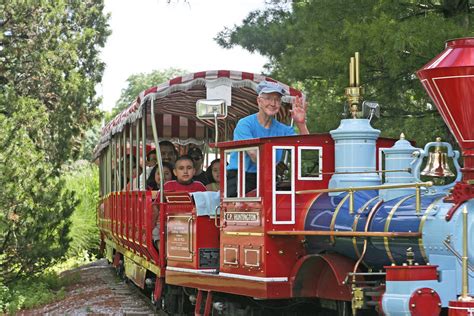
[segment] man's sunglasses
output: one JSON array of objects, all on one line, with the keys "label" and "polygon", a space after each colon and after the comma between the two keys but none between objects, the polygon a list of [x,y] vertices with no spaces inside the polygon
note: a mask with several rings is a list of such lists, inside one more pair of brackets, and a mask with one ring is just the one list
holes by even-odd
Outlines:
[{"label": "man's sunglasses", "polygon": [[197,161],[203,158],[200,156],[191,156],[191,159],[195,161]]}]

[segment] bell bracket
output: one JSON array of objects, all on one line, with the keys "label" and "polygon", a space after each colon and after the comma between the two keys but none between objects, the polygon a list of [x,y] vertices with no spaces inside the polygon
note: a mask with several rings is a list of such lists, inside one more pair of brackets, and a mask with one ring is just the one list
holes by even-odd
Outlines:
[{"label": "bell bracket", "polygon": [[420,171],[424,158],[428,157],[430,153],[430,149],[433,147],[443,147],[447,148],[447,157],[452,159],[456,172],[456,179],[451,183],[444,185],[437,186],[435,185],[429,188],[428,194],[436,194],[448,191],[449,190],[454,187],[454,185],[462,179],[462,175],[461,168],[459,164],[459,159],[460,155],[459,151],[453,150],[452,145],[446,142],[436,141],[425,144],[424,149],[419,149],[414,152],[415,159],[410,163],[413,177],[416,179],[416,182],[423,182],[420,178],[421,173]]}]

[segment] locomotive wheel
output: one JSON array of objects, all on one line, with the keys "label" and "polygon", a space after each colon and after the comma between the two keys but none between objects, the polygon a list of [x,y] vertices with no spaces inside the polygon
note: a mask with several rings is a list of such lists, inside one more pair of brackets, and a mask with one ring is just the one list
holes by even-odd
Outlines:
[{"label": "locomotive wheel", "polygon": [[170,315],[186,315],[190,314],[194,310],[192,305],[190,303],[188,298],[184,293],[182,288],[174,286],[166,286],[161,300],[160,301],[161,305],[161,309]]}]

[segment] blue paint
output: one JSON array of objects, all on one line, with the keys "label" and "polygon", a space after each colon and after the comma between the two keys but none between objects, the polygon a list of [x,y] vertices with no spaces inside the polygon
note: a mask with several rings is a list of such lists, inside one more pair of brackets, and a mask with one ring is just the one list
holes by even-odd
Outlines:
[{"label": "blue paint", "polygon": [[[376,141],[381,131],[371,128],[369,120],[365,119],[347,119],[341,121],[340,125],[337,129],[330,132],[335,144],[335,172],[365,172],[369,171],[372,173],[338,174],[334,174],[330,180],[329,184],[329,188],[346,188],[360,186],[367,186],[380,185],[381,181],[377,173],[372,172],[376,170]],[[340,194],[336,192],[328,195],[335,196]]]},{"label": "blue paint", "polygon": [[[419,149],[412,146],[409,142],[404,139],[399,139],[392,148],[383,149],[384,154],[385,170],[403,170],[411,168],[411,163],[414,159],[413,153]],[[396,172],[389,172],[385,173],[385,180],[384,184],[389,184],[412,183],[416,182],[415,178],[409,171],[400,171]],[[386,202],[395,198],[415,193],[415,188],[402,188],[396,189],[380,190],[380,197]]]},{"label": "blue paint", "polygon": [[[401,197],[382,203],[375,212],[368,228],[368,232],[383,232],[390,213],[394,207],[398,206],[392,217],[388,227],[388,232],[418,232],[421,218],[425,211],[434,200],[441,196],[422,196],[420,213],[416,213],[414,196]],[[392,258],[394,263],[399,264],[406,262],[406,254],[407,248],[411,247],[415,255],[415,261],[420,264],[425,263],[419,247],[419,238],[388,238],[388,253],[383,238],[368,238],[367,251],[364,260],[365,264],[375,269],[379,269],[386,265],[392,264]],[[376,190],[370,191],[358,191],[354,193],[354,214],[349,214],[349,197],[345,200],[335,218],[334,225],[334,231],[352,231],[356,220],[355,231],[364,231],[368,215],[378,201]],[[305,224],[305,230],[316,230],[329,231],[337,206],[348,193],[344,193],[332,198],[327,194],[322,194],[309,208]],[[307,236],[308,249],[309,253],[317,253],[328,250],[343,254],[355,260],[359,257],[354,247],[352,237],[335,237],[331,241],[331,237]],[[362,252],[364,238],[357,238],[356,242],[359,254]]]},{"label": "blue paint", "polygon": [[386,291],[382,298],[382,307],[385,314],[392,316],[402,316],[411,315],[409,303],[411,295],[421,288],[430,288],[436,291],[439,296],[441,288],[441,284],[435,280],[425,280],[421,281],[386,281]]},{"label": "blue paint", "polygon": [[[453,252],[457,253],[459,256],[463,256],[463,222],[462,209],[467,205],[468,213],[468,264],[474,267],[474,201],[470,200],[460,206],[453,216],[450,221],[446,221],[445,217],[453,204],[440,201],[429,215],[423,229],[423,244],[428,257],[431,264],[438,265],[440,271],[452,271],[453,275],[449,281],[456,285],[455,291],[458,295],[461,294],[462,278],[462,267],[461,260],[456,258]],[[474,294],[474,272],[469,269],[469,292]]]}]

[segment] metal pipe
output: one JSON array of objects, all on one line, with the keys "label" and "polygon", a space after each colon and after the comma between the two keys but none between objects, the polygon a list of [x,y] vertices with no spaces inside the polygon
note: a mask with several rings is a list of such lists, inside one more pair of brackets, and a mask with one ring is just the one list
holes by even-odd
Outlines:
[{"label": "metal pipe", "polygon": [[[462,262],[462,258],[461,254],[460,254],[452,247],[448,241],[444,240],[443,243],[448,250],[460,261]],[[474,272],[474,267],[468,264],[468,269],[473,272]]]},{"label": "metal pipe", "polygon": [[116,190],[117,175],[116,174],[117,163],[116,154],[117,154],[116,149],[116,140],[114,136],[112,139],[112,140],[111,163],[112,170],[111,168],[111,177],[113,177],[113,180],[111,184],[111,188],[112,192],[115,192]]},{"label": "metal pipe", "polygon": [[353,273],[355,272],[349,272],[348,275],[350,276],[354,275],[359,276],[385,276],[386,274],[386,272],[359,272]]},{"label": "metal pipe", "polygon": [[350,59],[350,87],[354,87],[355,85],[355,73],[354,75],[355,69],[355,59],[356,58],[352,57]]},{"label": "metal pipe", "polygon": [[219,158],[218,153],[219,155],[219,151],[217,147],[218,139],[218,126],[217,113],[218,112],[214,111],[214,115],[215,133],[215,152],[216,158],[217,160]]},{"label": "metal pipe", "polygon": [[110,145],[107,149],[106,158],[106,197],[111,191],[112,184],[111,177],[111,170],[112,172],[111,164],[112,158],[111,154],[111,150]]},{"label": "metal pipe", "polygon": [[420,213],[421,205],[421,195],[420,188],[418,185],[415,190],[416,190],[415,200],[416,206],[416,213],[418,214]]},{"label": "metal pipe", "polygon": [[352,64],[353,63],[349,62],[349,87],[352,87]]},{"label": "metal pipe", "polygon": [[[126,127],[124,127],[123,134],[123,144],[122,148],[123,152],[123,171],[122,169],[120,170],[124,172],[123,173],[124,189],[126,189],[127,185],[127,171],[126,173],[127,167],[126,169],[127,163],[127,156],[126,151],[127,147],[126,138]],[[130,177],[129,181],[133,180]],[[130,188],[131,184],[129,187]]]},{"label": "metal pipe", "polygon": [[419,232],[379,232],[345,231],[268,231],[267,234],[273,236],[325,236],[348,237],[376,237],[399,238],[419,238],[423,235]]},{"label": "metal pipe", "polygon": [[465,205],[462,212],[463,218],[463,245],[462,268],[462,289],[461,296],[460,300],[464,301],[471,300],[469,295],[468,270],[468,215],[467,206]]},{"label": "metal pipe", "polygon": [[355,52],[355,86],[358,87],[360,82],[359,70],[359,52]]},{"label": "metal pipe", "polygon": [[[143,188],[146,189],[146,145],[147,141],[146,128],[146,106],[143,106],[142,123],[142,145],[143,143],[142,151],[142,160],[143,158],[142,165],[143,170],[142,173],[142,178],[141,180],[143,184]],[[138,169],[139,161],[137,163],[137,180],[140,180],[139,179]],[[137,184],[140,191],[140,186],[139,181],[137,181]]]},{"label": "metal pipe", "polygon": [[154,111],[154,95],[151,100],[151,121],[153,136],[155,144],[155,147],[157,159],[157,164],[159,172],[160,178],[160,202],[164,202],[164,191],[163,184],[164,182],[162,161],[160,148],[156,126]]},{"label": "metal pipe", "polygon": [[354,210],[354,190],[349,190],[349,214],[353,214]]},{"label": "metal pipe", "polygon": [[122,186],[121,180],[122,182],[122,175],[121,171],[122,163],[122,153],[121,149],[122,149],[121,143],[121,139],[120,135],[117,135],[118,156],[118,166],[116,166],[117,174],[117,182],[118,188],[117,186],[116,191],[120,191],[124,188],[125,188],[126,183]]},{"label": "metal pipe", "polygon": [[[139,164],[139,160],[140,140],[140,128],[139,128],[141,121],[137,121],[135,127],[136,125],[136,150],[135,163],[135,167]],[[139,189],[138,187],[138,183],[136,183],[137,187],[134,187],[134,189]]]},{"label": "metal pipe", "polygon": [[306,190],[296,191],[295,194],[308,194],[316,193],[339,192],[348,192],[351,190],[356,191],[367,190],[388,189],[392,189],[418,187],[429,187],[433,186],[433,182],[429,181],[427,182],[412,183],[402,184],[382,185],[372,186],[364,186],[358,187],[342,188],[324,189]]},{"label": "metal pipe", "polygon": [[[369,214],[368,215],[364,229],[364,233],[366,234],[370,232],[368,232],[369,226],[375,213],[383,202],[383,200],[379,200],[372,208]],[[353,271],[353,278],[352,280],[355,285],[356,278],[355,273],[356,275],[357,270],[365,255],[367,250],[367,239],[364,239],[363,249],[362,253],[354,266]]]},{"label": "metal pipe", "polygon": [[[133,155],[133,136],[132,129],[133,131],[132,125],[130,122],[129,131],[129,141],[130,145],[129,152],[129,179],[132,179],[133,177],[132,169],[133,169],[132,159]],[[130,187],[130,191],[134,190],[133,185],[133,181],[132,184]]]},{"label": "metal pipe", "polygon": [[107,151],[105,153],[105,196],[109,195],[111,186],[110,177],[109,172],[110,174],[110,162],[112,161],[112,157],[110,155],[111,150],[109,145],[109,147],[107,147]]},{"label": "metal pipe", "polygon": [[405,169],[391,170],[382,170],[364,171],[358,171],[350,172],[352,171],[342,172],[321,172],[322,175],[326,174],[330,175],[339,174],[357,174],[376,173],[381,173],[400,172],[411,172],[411,169],[409,168]]}]

